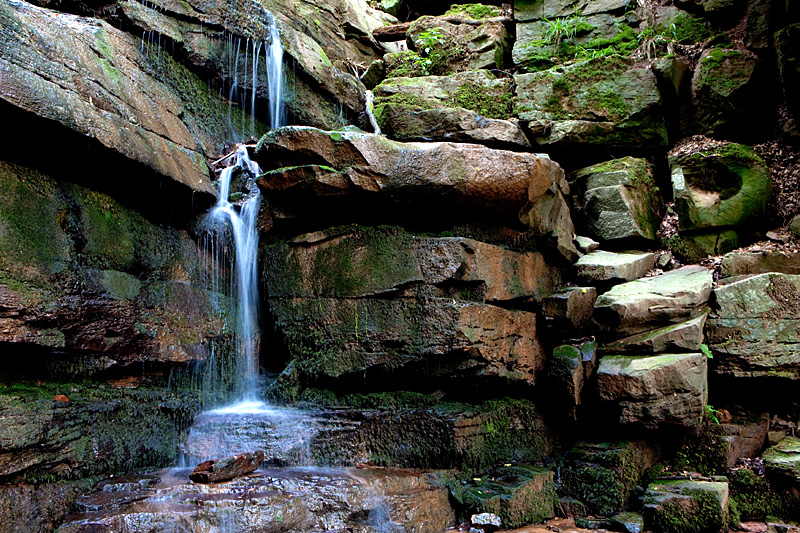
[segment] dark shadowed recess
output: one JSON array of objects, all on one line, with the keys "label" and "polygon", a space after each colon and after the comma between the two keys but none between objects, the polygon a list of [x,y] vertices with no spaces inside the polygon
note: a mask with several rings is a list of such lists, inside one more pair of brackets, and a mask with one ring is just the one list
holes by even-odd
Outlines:
[{"label": "dark shadowed recess", "polygon": [[14,127],[13,135],[7,135],[0,145],[0,159],[39,170],[61,181],[69,181],[110,196],[124,205],[139,212],[155,223],[168,225],[180,229],[189,229],[196,215],[206,211],[215,201],[214,197],[205,193],[196,192],[168,177],[163,176],[144,165],[127,158],[115,151],[104,146],[97,140],[80,134],[58,123],[22,110],[5,102],[0,102],[0,114],[8,128]]}]

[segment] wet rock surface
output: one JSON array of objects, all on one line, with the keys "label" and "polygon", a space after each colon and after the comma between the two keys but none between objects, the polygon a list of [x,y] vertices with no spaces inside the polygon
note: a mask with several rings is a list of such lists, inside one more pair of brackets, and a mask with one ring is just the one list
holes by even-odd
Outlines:
[{"label": "wet rock surface", "polygon": [[160,481],[153,486],[137,488],[132,495],[128,491],[112,492],[105,504],[93,510],[70,516],[58,531],[66,533],[82,533],[101,530],[152,531],[156,530],[191,531],[199,527],[226,527],[235,530],[257,529],[303,531],[335,530],[344,528],[365,532],[380,528],[404,531],[411,529],[432,533],[442,531],[454,522],[454,516],[438,474],[431,472],[389,469],[334,469],[298,468],[261,470],[229,482],[212,484],[195,484],[188,482],[189,471],[177,469],[159,472]]}]

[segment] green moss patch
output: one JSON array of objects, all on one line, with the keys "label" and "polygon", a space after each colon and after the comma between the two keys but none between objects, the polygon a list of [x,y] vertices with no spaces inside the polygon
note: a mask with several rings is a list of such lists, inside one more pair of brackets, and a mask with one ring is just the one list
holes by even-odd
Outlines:
[{"label": "green moss patch", "polygon": [[499,7],[481,4],[453,4],[445,14],[446,15],[464,15],[476,20],[500,16],[503,12]]}]

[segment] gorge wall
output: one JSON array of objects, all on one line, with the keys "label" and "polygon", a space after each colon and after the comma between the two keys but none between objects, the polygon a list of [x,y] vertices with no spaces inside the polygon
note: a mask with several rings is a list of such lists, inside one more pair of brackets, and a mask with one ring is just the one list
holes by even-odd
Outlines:
[{"label": "gorge wall", "polygon": [[[238,173],[232,202],[258,187],[264,199],[259,217],[260,353],[266,400],[312,410],[332,425],[310,445],[318,464],[450,469],[433,482],[451,507],[447,521],[489,511],[513,528],[554,517],[616,516],[636,510],[650,530],[685,532],[735,528],[740,520],[800,520],[797,380],[800,376],[800,159],[798,153],[800,11],[788,0],[579,1],[529,0],[497,5],[347,0],[282,2],[0,0],[0,106],[7,132],[0,146],[0,372],[0,522],[9,531],[52,531],[62,523],[76,500],[103,478],[174,464],[188,427],[199,410],[239,395],[230,247],[207,236],[202,217],[215,202],[216,179],[235,143],[244,143],[263,174]],[[282,108],[269,101],[266,49],[275,26],[284,49]],[[291,126],[268,131],[277,111]],[[373,135],[366,106],[370,111],[384,135]]]}]

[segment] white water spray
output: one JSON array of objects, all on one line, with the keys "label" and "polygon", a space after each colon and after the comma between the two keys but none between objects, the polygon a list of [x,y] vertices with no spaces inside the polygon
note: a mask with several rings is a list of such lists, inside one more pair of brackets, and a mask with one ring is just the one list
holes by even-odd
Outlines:
[{"label": "white water spray", "polygon": [[285,124],[283,101],[283,50],[278,29],[273,16],[270,14],[268,18],[269,24],[269,40],[265,54],[269,99],[270,123],[270,128],[273,129],[279,128]]},{"label": "white water spray", "polygon": [[217,203],[208,215],[211,223],[228,223],[232,230],[235,252],[233,259],[234,276],[233,283],[237,300],[236,327],[236,345],[245,387],[245,399],[255,400],[259,372],[258,355],[260,343],[260,333],[258,322],[257,250],[259,234],[255,225],[260,204],[260,194],[257,189],[243,202],[238,210],[229,200],[231,180],[236,170],[241,169],[255,176],[260,174],[261,170],[257,163],[251,160],[245,146],[240,146],[234,156],[234,163],[223,170],[220,177]]}]

